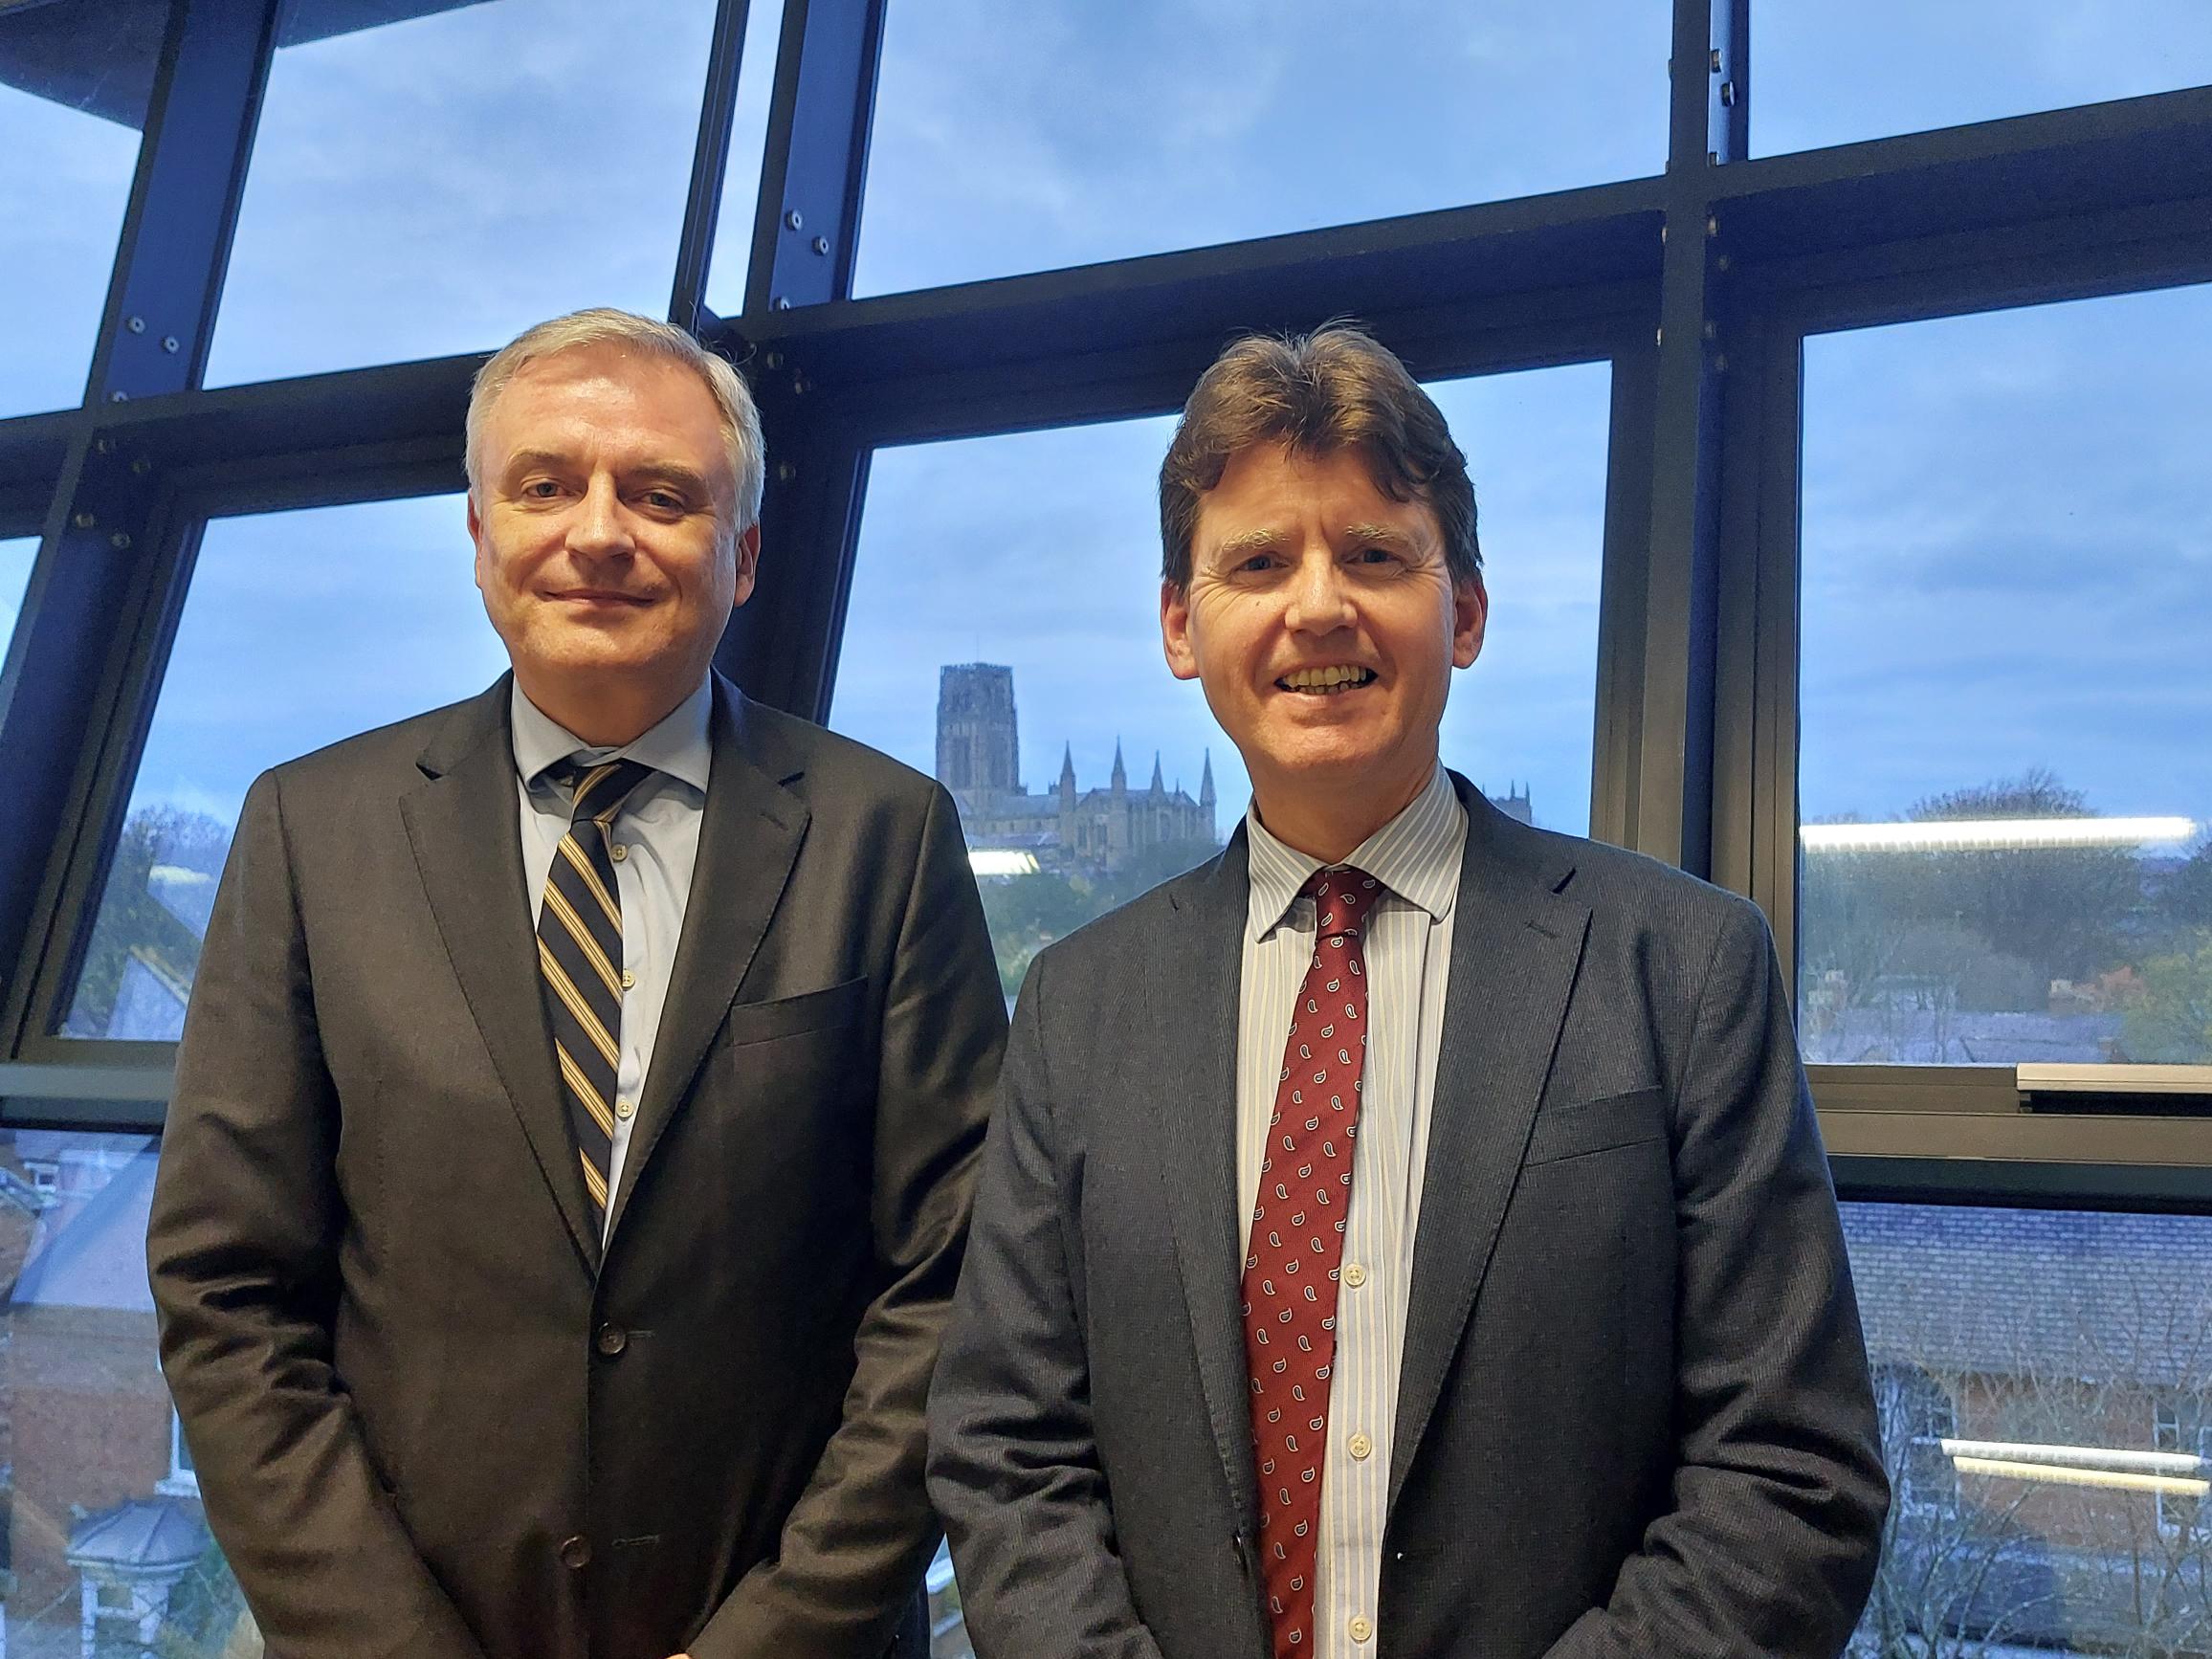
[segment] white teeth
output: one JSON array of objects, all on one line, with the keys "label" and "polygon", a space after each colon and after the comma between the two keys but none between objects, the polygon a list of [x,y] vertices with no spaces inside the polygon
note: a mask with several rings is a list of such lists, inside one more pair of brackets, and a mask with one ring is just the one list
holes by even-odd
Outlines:
[{"label": "white teeth", "polygon": [[1373,677],[1372,672],[1362,668],[1338,666],[1334,667],[1298,670],[1281,677],[1278,683],[1289,689],[1311,692],[1328,692],[1364,683]]}]

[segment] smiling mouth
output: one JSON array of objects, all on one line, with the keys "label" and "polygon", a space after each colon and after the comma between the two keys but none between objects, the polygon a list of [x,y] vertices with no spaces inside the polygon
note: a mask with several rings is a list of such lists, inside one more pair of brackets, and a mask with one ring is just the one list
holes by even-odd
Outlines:
[{"label": "smiling mouth", "polygon": [[1307,696],[1332,696],[1371,683],[1378,677],[1372,670],[1360,667],[1338,666],[1334,667],[1297,670],[1273,681],[1278,689]]},{"label": "smiling mouth", "polygon": [[628,605],[641,605],[648,602],[648,596],[638,594],[595,590],[569,590],[552,595],[558,601],[575,603]]}]

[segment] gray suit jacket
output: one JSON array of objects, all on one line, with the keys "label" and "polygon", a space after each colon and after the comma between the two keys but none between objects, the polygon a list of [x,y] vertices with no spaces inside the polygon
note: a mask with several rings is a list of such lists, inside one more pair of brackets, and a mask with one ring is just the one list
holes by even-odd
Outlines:
[{"label": "gray suit jacket", "polygon": [[[1375,1645],[1379,1659],[1708,1659],[1837,1654],[1871,1583],[1886,1496],[1871,1395],[1834,1201],[1763,918],[1754,907],[1642,857],[1516,825],[1454,778],[1470,819],[1405,1343]],[[931,1489],[951,1538],[969,1626],[981,1659],[1264,1659],[1235,1223],[1235,1030],[1248,873],[1241,830],[1221,856],[1042,953],[1017,1006],[963,1280],[931,1398]]]},{"label": "gray suit jacket", "polygon": [[1004,1038],[1005,1009],[955,811],[941,788],[876,754],[717,687],[713,769],[684,929],[604,1254],[587,1210],[542,1007],[502,681],[477,698],[343,743],[263,775],[248,798],[205,944],[165,1137],[148,1248],[165,1359],[212,1526],[276,1653],[287,1659],[880,1659],[936,1538],[921,1485],[923,1395],[962,1256],[977,1152]]}]

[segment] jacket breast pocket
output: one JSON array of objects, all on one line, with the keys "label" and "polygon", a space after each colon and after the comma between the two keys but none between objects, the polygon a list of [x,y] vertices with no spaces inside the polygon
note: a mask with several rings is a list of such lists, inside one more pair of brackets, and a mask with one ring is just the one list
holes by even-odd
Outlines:
[{"label": "jacket breast pocket", "polygon": [[724,1046],[740,1048],[805,1034],[834,1031],[855,1023],[863,1006],[869,980],[863,976],[817,990],[764,1002],[733,1004],[725,1022]]},{"label": "jacket breast pocket", "polygon": [[1539,1112],[1523,1160],[1526,1165],[1547,1163],[1621,1147],[1663,1140],[1667,1132],[1664,1091],[1653,1087],[1559,1107],[1547,1105]]}]

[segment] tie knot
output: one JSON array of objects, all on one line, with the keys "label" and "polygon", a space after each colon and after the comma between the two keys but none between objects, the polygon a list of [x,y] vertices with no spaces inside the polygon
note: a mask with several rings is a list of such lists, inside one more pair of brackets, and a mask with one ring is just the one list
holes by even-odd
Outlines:
[{"label": "tie knot", "polygon": [[1301,888],[1301,895],[1313,898],[1316,907],[1317,933],[1321,937],[1361,934],[1368,914],[1384,890],[1378,880],[1353,866],[1341,866],[1317,870]]},{"label": "tie knot", "polygon": [[632,760],[616,760],[591,763],[572,755],[547,769],[555,781],[573,788],[572,822],[594,821],[604,828],[610,824],[628,798],[653,773],[653,768]]}]

